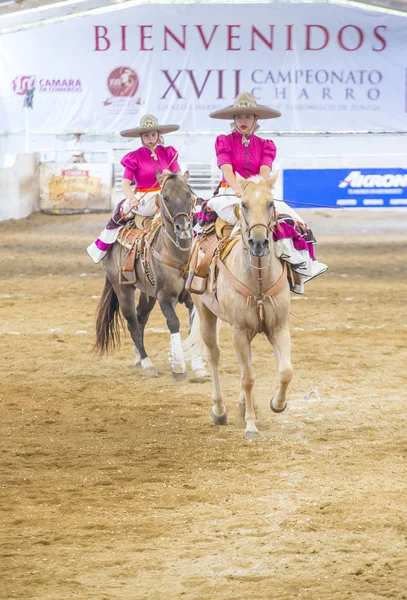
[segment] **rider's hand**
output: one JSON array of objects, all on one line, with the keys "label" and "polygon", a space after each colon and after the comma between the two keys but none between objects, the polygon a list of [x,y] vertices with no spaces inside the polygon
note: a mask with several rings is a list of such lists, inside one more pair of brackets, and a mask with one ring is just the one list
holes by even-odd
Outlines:
[{"label": "rider's hand", "polygon": [[163,169],[162,174],[162,175],[167,176],[171,174],[171,171],[167,169]]},{"label": "rider's hand", "polygon": [[137,208],[139,206],[140,202],[136,197],[137,196],[133,196],[130,198],[131,208]]},{"label": "rider's hand", "polygon": [[242,196],[243,190],[240,184],[238,183],[237,182],[234,188],[234,192],[235,190],[236,197],[240,198]]}]

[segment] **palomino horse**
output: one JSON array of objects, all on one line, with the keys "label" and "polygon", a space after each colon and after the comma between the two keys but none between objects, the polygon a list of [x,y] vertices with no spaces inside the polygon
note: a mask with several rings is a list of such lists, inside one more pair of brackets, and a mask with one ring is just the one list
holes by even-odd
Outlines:
[{"label": "palomino horse", "polygon": [[[162,185],[160,201],[161,226],[149,249],[148,276],[141,260],[136,259],[136,270],[137,282],[133,285],[122,285],[119,280],[120,268],[120,245],[117,241],[103,260],[106,274],[105,287],[100,301],[96,327],[96,350],[104,354],[120,340],[120,325],[119,308],[127,322],[127,326],[135,346],[136,358],[136,366],[141,366],[146,374],[155,376],[159,373],[146,352],[144,345],[144,330],[149,316],[157,300],[166,319],[171,336],[170,353],[170,361],[173,378],[177,380],[186,379],[187,373],[180,337],[180,323],[175,310],[178,302],[186,300],[184,272],[189,258],[192,240],[192,219],[193,199],[191,190],[187,183],[188,171],[184,175],[172,174],[165,177],[157,176]],[[197,376],[205,374],[201,358],[191,364]],[[141,291],[137,312],[135,308],[135,288]],[[188,307],[191,311],[193,307],[191,302]]]},{"label": "palomino horse", "polygon": [[255,379],[251,363],[251,342],[258,333],[263,333],[273,346],[279,368],[279,388],[270,402],[271,409],[278,414],[286,409],[286,391],[293,374],[290,356],[290,336],[288,324],[290,307],[290,292],[286,269],[274,254],[272,234],[275,212],[271,189],[277,178],[277,173],[266,181],[258,176],[245,180],[237,174],[237,179],[243,189],[240,210],[241,239],[235,244],[224,263],[217,261],[218,274],[215,293],[210,291],[200,296],[193,296],[199,319],[195,313],[190,335],[184,347],[200,352],[200,338],[196,321],[200,322],[200,335],[205,344],[212,371],[212,383],[213,401],[212,416],[215,423],[221,425],[227,422],[226,408],[223,402],[219,380],[219,350],[217,342],[217,319],[227,321],[232,328],[233,342],[241,368],[241,382],[240,403],[245,412],[245,438],[250,440],[258,438],[260,434],[256,426],[252,391]]}]

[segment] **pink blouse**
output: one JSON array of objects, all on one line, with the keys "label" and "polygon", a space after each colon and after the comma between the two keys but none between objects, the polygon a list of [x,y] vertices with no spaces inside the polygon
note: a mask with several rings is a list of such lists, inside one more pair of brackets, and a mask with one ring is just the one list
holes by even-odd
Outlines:
[{"label": "pink blouse", "polygon": [[235,131],[228,135],[221,135],[217,137],[215,144],[215,149],[217,157],[217,163],[219,167],[224,164],[228,164],[232,166],[234,173],[238,172],[242,177],[246,178],[259,174],[261,166],[265,165],[271,167],[276,156],[276,145],[270,140],[261,138],[253,134],[248,137],[250,144],[246,146],[242,144],[242,136],[239,132]]},{"label": "pink blouse", "polygon": [[136,150],[129,153],[123,157],[121,164],[125,167],[123,177],[131,181],[136,183],[138,189],[148,189],[157,184],[156,171],[162,172],[165,169],[175,172],[180,170],[176,157],[177,152],[173,147],[158,145],[156,149],[158,160],[154,160],[150,150],[144,146]]}]

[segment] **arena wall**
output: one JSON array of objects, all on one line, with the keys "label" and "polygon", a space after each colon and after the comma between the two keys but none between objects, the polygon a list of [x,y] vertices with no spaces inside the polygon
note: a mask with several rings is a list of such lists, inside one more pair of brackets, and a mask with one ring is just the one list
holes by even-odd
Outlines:
[{"label": "arena wall", "polygon": [[38,165],[39,157],[38,153],[16,154],[14,163],[9,166],[0,168],[0,221],[8,219],[16,219],[25,217],[38,210],[39,190],[39,172]]}]

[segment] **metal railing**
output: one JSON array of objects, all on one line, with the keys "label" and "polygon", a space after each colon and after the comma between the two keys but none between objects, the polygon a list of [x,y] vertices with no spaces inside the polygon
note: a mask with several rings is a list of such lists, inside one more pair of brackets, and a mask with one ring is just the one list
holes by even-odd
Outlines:
[{"label": "metal railing", "polygon": [[[198,197],[209,197],[220,181],[220,171],[217,169],[215,161],[210,162],[181,162],[180,166],[182,171],[184,172],[188,170],[189,174],[189,178],[188,182],[195,192]],[[123,168],[115,153],[114,171],[115,177],[114,191],[118,201],[122,198],[121,183],[123,172]],[[119,155],[120,151],[116,154]]]}]

